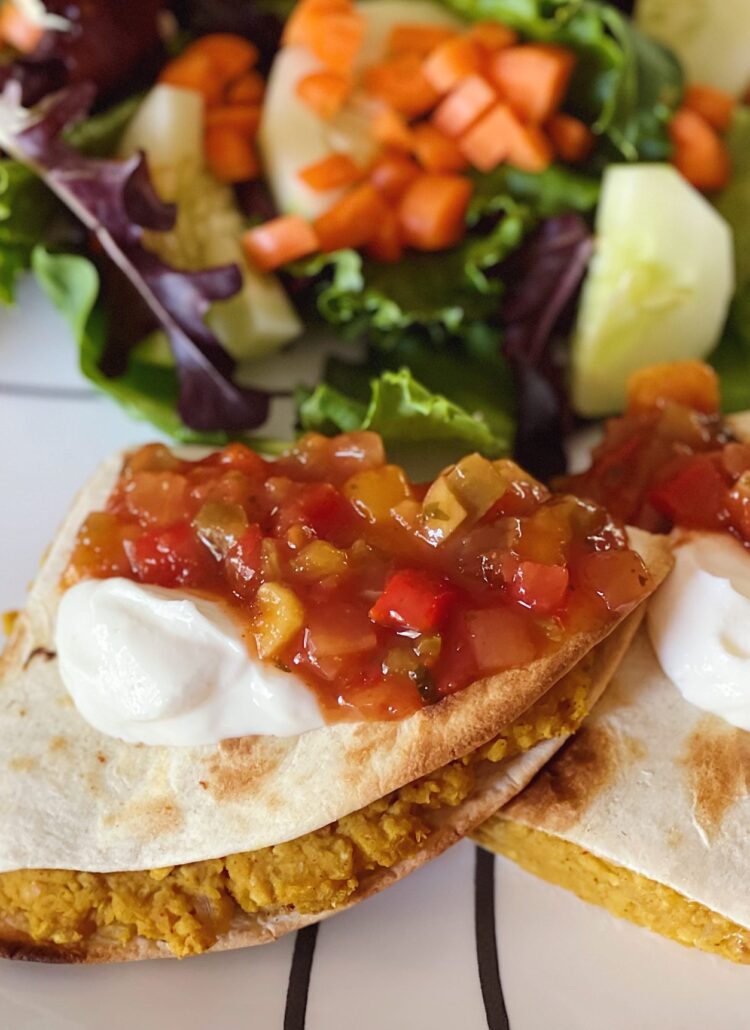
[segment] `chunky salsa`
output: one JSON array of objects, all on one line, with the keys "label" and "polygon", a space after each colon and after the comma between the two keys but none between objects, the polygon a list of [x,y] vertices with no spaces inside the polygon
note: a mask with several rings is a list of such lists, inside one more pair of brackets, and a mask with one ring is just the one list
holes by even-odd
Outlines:
[{"label": "chunky salsa", "polygon": [[551,492],[509,460],[490,461],[473,453],[426,485],[410,482],[402,468],[387,462],[379,436],[362,431],[330,439],[312,434],[301,438],[288,453],[270,462],[237,442],[196,461],[184,460],[157,443],[130,454],[105,509],[89,515],[81,528],[63,583],[68,587],[82,578],[124,576],[145,584],[199,591],[228,603],[243,626],[250,654],[297,673],[315,692],[328,719],[401,718],[463,688],[480,677],[528,663],[559,646],[564,634],[597,628],[637,604],[647,592],[649,575],[639,556],[628,547],[623,529],[598,504]]},{"label": "chunky salsa", "polygon": [[606,506],[617,518],[655,532],[667,532],[674,526],[711,531],[726,531],[750,545],[750,444],[737,441],[719,413],[718,381],[713,370],[699,362],[683,362],[654,366],[635,375],[630,381],[628,409],[624,416],[608,422],[604,440],[594,452],[591,466],[585,473],[560,480],[560,486]]}]

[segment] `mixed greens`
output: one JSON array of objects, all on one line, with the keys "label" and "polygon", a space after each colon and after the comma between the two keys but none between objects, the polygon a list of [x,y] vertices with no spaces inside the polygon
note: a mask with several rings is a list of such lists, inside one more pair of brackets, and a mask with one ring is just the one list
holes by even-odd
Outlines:
[{"label": "mixed greens", "polygon": [[[179,150],[194,129],[188,112],[163,106],[147,115],[143,100],[164,61],[202,33],[231,30],[255,41],[263,70],[271,68],[290,3],[244,0],[176,5],[166,36],[155,28],[167,4],[138,2],[127,6],[149,25],[140,54],[125,53],[121,66],[103,73],[95,62],[69,59],[64,30],[44,31],[39,59],[9,54],[0,75],[7,82],[0,103],[0,144],[8,156],[0,162],[0,301],[13,303],[18,276],[30,269],[73,327],[84,374],[129,410],[177,439],[218,443],[262,428],[274,396],[250,385],[256,358],[296,338],[301,323],[330,325],[339,336],[359,342],[349,359],[330,358],[321,383],[297,383],[291,354],[288,384],[294,389],[300,428],[331,432],[371,427],[390,441],[452,441],[495,457],[512,449],[538,472],[549,473],[561,464],[561,440],[575,418],[568,400],[568,346],[582,284],[590,268],[597,208],[607,168],[625,163],[664,162],[671,154],[670,122],[682,101],[685,83],[681,63],[671,51],[640,31],[632,19],[600,0],[435,0],[436,5],[469,22],[499,21],[526,39],[568,47],[577,57],[564,109],[594,131],[592,152],[574,168],[558,161],[538,173],[506,165],[485,173],[474,170],[464,236],[457,245],[434,253],[407,252],[397,263],[383,263],[353,248],[301,259],[272,274],[260,275],[244,263],[234,236],[275,210],[263,182],[233,189],[214,181]],[[728,409],[750,407],[750,109],[739,106],[727,137],[733,168],[730,184],[712,200],[734,233],[736,290],[714,362],[721,375]],[[114,4],[103,4],[100,20],[78,26],[94,43],[119,30]],[[41,107],[29,116],[27,105],[42,100]]]}]

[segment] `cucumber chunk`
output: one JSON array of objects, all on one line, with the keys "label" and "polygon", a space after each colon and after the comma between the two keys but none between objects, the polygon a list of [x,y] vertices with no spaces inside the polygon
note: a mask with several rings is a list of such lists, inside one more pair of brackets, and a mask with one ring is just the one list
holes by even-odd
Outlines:
[{"label": "cucumber chunk", "polygon": [[[278,207],[283,213],[295,213],[312,220],[329,208],[342,194],[344,190],[312,191],[299,177],[299,171],[336,151],[348,154],[359,164],[367,165],[377,149],[368,129],[374,108],[372,99],[355,90],[343,109],[330,121],[321,118],[296,96],[296,86],[303,77],[323,68],[317,59],[302,47],[283,47],[275,58],[268,81],[258,139],[268,179]],[[417,23],[460,27],[461,21],[439,5],[426,0],[366,0],[356,7],[367,19],[364,42],[354,70],[356,74],[385,56],[387,40],[393,26],[400,23]]]},{"label": "cucumber chunk", "polygon": [[705,83],[727,91],[736,96],[743,94],[750,84],[750,3],[746,0],[639,0],[635,14],[635,21],[641,29],[675,51],[686,69],[688,81]]},{"label": "cucumber chunk", "polygon": [[596,417],[618,412],[624,407],[627,379],[634,370],[658,362],[705,357],[718,341],[734,288],[733,242],[730,227],[717,211],[671,166],[657,164],[611,165],[605,173],[596,222],[596,247],[584,285],[572,342],[572,396],[574,408],[582,415]]},{"label": "cucumber chunk", "polygon": [[177,203],[177,224],[169,233],[147,233],[144,243],[164,260],[177,268],[192,270],[233,263],[239,266],[243,275],[242,290],[231,299],[213,304],[206,321],[230,355],[237,361],[245,362],[273,352],[300,334],[302,325],[276,276],[259,273],[246,262],[239,242],[246,223],[236,204],[232,189],[218,181],[206,167],[203,152],[204,116],[202,99],[198,93],[166,85],[157,85],[149,93],[128,127],[120,148],[123,157],[140,150],[146,153],[154,186],[162,200]]}]

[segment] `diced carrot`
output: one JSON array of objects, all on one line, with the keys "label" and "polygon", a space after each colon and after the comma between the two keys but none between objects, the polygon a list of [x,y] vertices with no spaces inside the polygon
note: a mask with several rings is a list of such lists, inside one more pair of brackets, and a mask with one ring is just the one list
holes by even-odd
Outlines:
[{"label": "diced carrot", "polygon": [[252,142],[245,133],[234,128],[221,126],[207,129],[205,136],[205,149],[206,159],[213,174],[221,181],[227,183],[243,182],[257,177],[261,171],[257,155]]},{"label": "diced carrot", "polygon": [[284,45],[308,46],[308,37],[311,23],[323,16],[333,13],[345,13],[352,10],[351,0],[299,0],[294,6],[285,24],[281,40]]},{"label": "diced carrot", "polygon": [[501,95],[514,110],[525,120],[538,124],[545,122],[555,113],[561,102],[567,89],[575,62],[575,55],[567,49],[551,44],[526,44],[501,50],[490,60],[490,76],[501,91]]},{"label": "diced carrot", "polygon": [[230,104],[252,104],[261,102],[265,92],[265,84],[262,76],[257,70],[251,70],[241,76],[227,87],[225,98],[226,102]]},{"label": "diced carrot", "polygon": [[413,52],[394,56],[367,69],[364,74],[364,87],[366,91],[382,100],[397,112],[409,117],[415,117],[425,114],[434,107],[439,98],[438,93],[424,75],[421,58]]},{"label": "diced carrot", "polygon": [[394,211],[387,209],[384,216],[379,222],[375,233],[366,247],[366,252],[369,257],[382,262],[395,263],[402,258],[404,249],[398,217]]},{"label": "diced carrot", "polygon": [[690,110],[698,114],[715,129],[720,132],[727,131],[736,105],[736,100],[731,94],[709,85],[699,84],[693,84],[686,87],[683,99],[683,105]]},{"label": "diced carrot", "polygon": [[567,114],[559,112],[550,119],[545,128],[557,154],[566,162],[575,163],[585,160],[592,150],[595,138],[593,133],[582,121]]},{"label": "diced carrot", "polygon": [[285,43],[302,46],[310,50],[329,70],[345,74],[349,74],[363,42],[366,24],[364,16],[357,12],[352,5],[329,0],[303,0],[297,6],[289,20],[283,37]]},{"label": "diced carrot", "polygon": [[514,45],[518,38],[515,32],[499,22],[489,21],[476,22],[469,30],[468,36],[477,43],[486,51],[492,53]]},{"label": "diced carrot", "polygon": [[425,170],[429,172],[456,172],[464,170],[468,163],[461,151],[456,141],[451,139],[434,126],[428,123],[422,123],[414,127],[414,155]]},{"label": "diced carrot", "polygon": [[215,107],[208,110],[206,114],[206,125],[209,129],[218,127],[227,128],[232,128],[252,138],[257,134],[261,116],[261,106],[257,104],[249,104],[243,105],[235,104],[235,105]]},{"label": "diced carrot", "polygon": [[243,234],[241,242],[246,258],[261,271],[269,271],[315,252],[318,248],[318,239],[311,225],[299,216],[289,215],[275,218],[249,230]]},{"label": "diced carrot", "polygon": [[412,148],[413,142],[412,132],[405,118],[397,112],[389,109],[385,109],[376,113],[372,120],[370,130],[373,138],[383,146],[391,147],[409,152]]},{"label": "diced carrot", "polygon": [[44,29],[33,21],[18,7],[13,3],[6,0],[0,7],[0,39],[8,44],[16,50],[26,54],[33,52],[36,48],[44,35]]},{"label": "diced carrot", "polygon": [[348,77],[334,71],[321,71],[308,74],[298,81],[296,88],[296,93],[298,97],[324,119],[330,119],[339,111],[344,104],[349,94],[351,87],[351,81]]},{"label": "diced carrot", "polygon": [[445,94],[468,76],[477,73],[480,69],[482,57],[480,49],[475,42],[464,35],[449,40],[437,47],[425,60],[423,66],[424,75],[438,93]]},{"label": "diced carrot", "polygon": [[330,252],[345,248],[359,248],[370,242],[376,234],[379,224],[386,216],[388,209],[383,198],[371,184],[367,183],[357,187],[348,193],[327,211],[316,219],[313,224],[322,252]]},{"label": "diced carrot", "polygon": [[399,203],[398,216],[402,235],[405,243],[419,250],[432,251],[443,249],[454,245],[460,241],[465,233],[465,216],[472,190],[472,183],[461,175],[447,175],[425,174],[414,182],[407,190]]},{"label": "diced carrot", "polygon": [[507,158],[512,143],[520,124],[513,112],[507,104],[499,102],[486,113],[460,140],[460,149],[471,165],[483,172],[491,171]]},{"label": "diced carrot", "polygon": [[720,406],[719,380],[714,370],[703,362],[692,360],[686,360],[652,365],[632,373],[627,382],[627,409],[628,413],[652,410],[668,401],[711,414],[716,413]]},{"label": "diced carrot", "polygon": [[457,35],[456,30],[443,26],[418,23],[402,23],[394,26],[388,37],[387,51],[392,54],[396,54],[408,52],[426,56],[439,45]]},{"label": "diced carrot", "polygon": [[341,153],[333,153],[327,157],[304,168],[298,174],[300,179],[313,190],[321,192],[328,190],[341,188],[352,185],[360,179],[362,175],[361,170],[348,154]]},{"label": "diced carrot", "polygon": [[207,107],[218,105],[222,102],[225,83],[216,75],[214,62],[208,55],[200,53],[185,53],[162,68],[158,82],[198,92],[203,96]]},{"label": "diced carrot", "polygon": [[389,201],[396,201],[400,198],[411,183],[421,176],[422,171],[414,160],[402,153],[396,152],[391,154],[387,154],[376,161],[369,173],[369,179],[372,185]]},{"label": "diced carrot", "polygon": [[551,143],[542,129],[535,125],[526,125],[519,122],[516,129],[511,136],[507,157],[508,163],[523,171],[537,173],[546,169],[552,162],[554,153]]},{"label": "diced carrot", "polygon": [[181,56],[187,56],[199,54],[205,56],[214,64],[217,74],[224,83],[229,83],[253,68],[258,59],[259,53],[258,48],[251,42],[243,37],[229,33],[213,33],[201,37],[187,47]]},{"label": "diced carrot", "polygon": [[730,159],[726,146],[713,128],[699,114],[682,107],[674,115],[670,124],[670,136],[673,147],[672,162],[688,181],[698,189],[708,192],[719,190],[727,184],[731,173]]},{"label": "diced carrot", "polygon": [[448,137],[459,138],[497,99],[496,91],[482,76],[474,74],[466,78],[449,93],[436,109],[432,117],[433,124]]}]

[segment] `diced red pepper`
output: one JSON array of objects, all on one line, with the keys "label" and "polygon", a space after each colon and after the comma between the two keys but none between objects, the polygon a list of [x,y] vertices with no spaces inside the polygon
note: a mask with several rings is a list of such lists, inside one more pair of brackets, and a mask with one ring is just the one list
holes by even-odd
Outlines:
[{"label": "diced red pepper", "polygon": [[457,592],[448,583],[419,570],[408,569],[395,572],[387,582],[383,592],[370,611],[370,619],[383,626],[395,626],[423,633],[433,632],[440,629],[457,599]]},{"label": "diced red pepper", "polygon": [[204,574],[209,567],[210,559],[208,552],[198,540],[187,523],[181,523],[164,530],[146,533],[134,541],[126,541],[124,545],[133,573],[140,582],[166,587],[187,586],[199,586],[203,582]]},{"label": "diced red pepper", "polygon": [[653,507],[673,521],[677,525],[692,528],[719,529],[727,520],[728,485],[720,466],[721,456],[700,454],[693,457],[681,470],[652,489],[648,498]]},{"label": "diced red pepper", "polygon": [[529,561],[521,561],[511,583],[510,592],[516,601],[540,614],[549,613],[560,607],[565,598],[569,581],[569,573],[566,567],[559,565],[552,565]]},{"label": "diced red pepper", "polygon": [[260,527],[256,524],[251,524],[231,548],[225,559],[225,567],[227,578],[232,589],[237,595],[246,600],[251,599],[255,594],[260,583],[261,565],[261,548],[263,537]]}]

